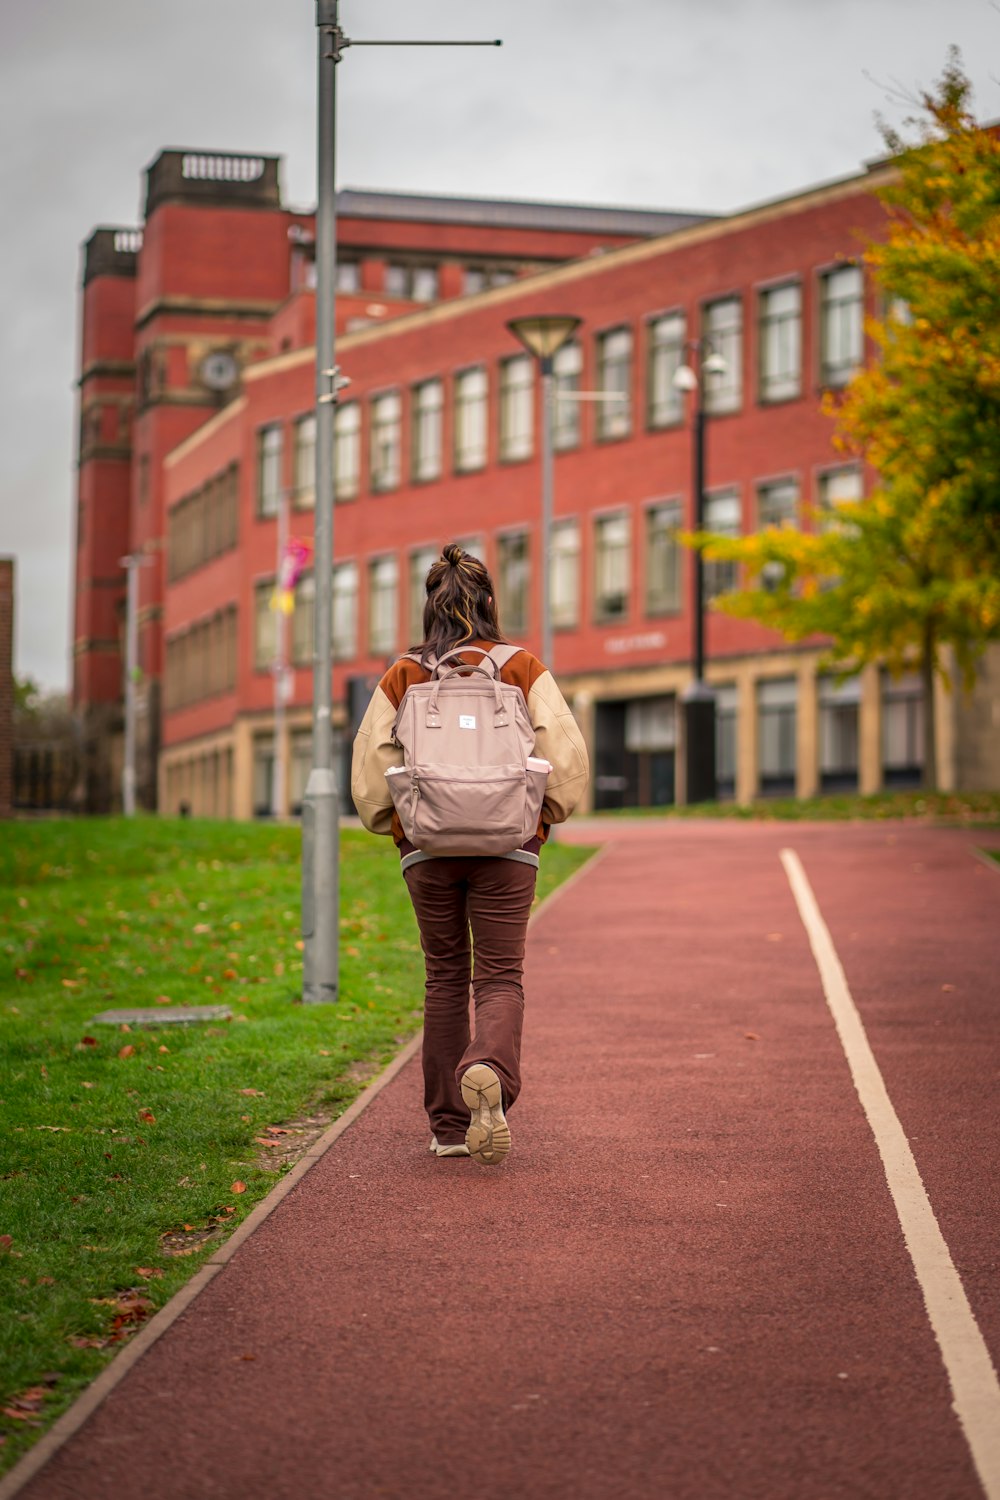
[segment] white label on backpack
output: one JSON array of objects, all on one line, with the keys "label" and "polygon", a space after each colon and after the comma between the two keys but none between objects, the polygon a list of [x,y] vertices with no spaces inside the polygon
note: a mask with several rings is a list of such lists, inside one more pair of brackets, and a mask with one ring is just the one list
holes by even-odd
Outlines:
[{"label": "white label on backpack", "polygon": [[474,715],[459,715],[459,727],[463,729],[476,729],[476,719]]}]

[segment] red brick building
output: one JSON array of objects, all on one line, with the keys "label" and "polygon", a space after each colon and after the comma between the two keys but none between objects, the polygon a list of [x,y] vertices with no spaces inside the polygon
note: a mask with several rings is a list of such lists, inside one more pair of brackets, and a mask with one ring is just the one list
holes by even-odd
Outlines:
[{"label": "red brick building", "polygon": [[[710,388],[706,520],[714,530],[746,530],[861,494],[862,475],[836,455],[819,397],[845,383],[864,358],[863,315],[874,303],[858,262],[859,234],[878,230],[882,213],[872,191],[885,167],[720,220],[361,194],[340,220],[339,366],[350,381],[337,410],[334,582],[334,724],[345,748],[375,676],[417,634],[423,574],[443,541],[464,539],[491,567],[509,636],[539,648],[539,399],[534,368],[504,326],[509,318],[537,312],[578,315],[582,327],[559,357],[551,588],[556,671],[592,746],[595,805],[658,804],[681,798],[677,700],[691,675],[691,562],[675,535],[692,521],[690,423],[672,378],[690,340],[708,336],[727,364]],[[278,614],[271,608],[282,524],[296,537],[311,537],[314,371],[309,219],[279,209],[275,162],[252,179],[241,158],[210,158],[212,178],[167,152],[150,168],[145,239],[131,266],[133,309],[116,300],[113,271],[87,280],[109,351],[82,380],[110,438],[116,399],[128,410],[131,372],[114,368],[113,335],[132,328],[139,381],[131,453],[86,453],[120,475],[121,541],[98,537],[109,570],[112,550],[147,550],[142,611],[148,785],[156,761],[160,807],[248,818],[272,807]],[[790,646],[754,625],[714,614],[708,622],[708,675],[719,691],[719,786],[742,801],[761,793],[914,783],[920,775],[922,706],[917,679],[894,680],[872,667],[844,687],[818,675],[816,649]],[[290,805],[299,803],[310,761],[312,574],[303,575],[288,626],[283,756]],[[99,684],[108,697],[78,693],[97,721],[116,706],[115,622],[121,583],[109,586],[104,625],[90,630],[85,608],[100,598],[87,548],[85,462],[81,463],[82,540],[77,622],[79,683]],[[939,758],[945,785],[997,785],[986,675],[977,700],[941,700]],[[709,583],[717,592],[733,580],[716,566]]]},{"label": "red brick building", "polygon": [[[240,395],[245,372],[258,361],[307,345],[313,337],[313,217],[282,206],[278,158],[164,150],[147,169],[143,228],[98,228],[84,246],[73,700],[83,733],[84,767],[81,804],[93,811],[114,806],[120,787],[125,555],[142,555],[139,610],[138,783],[140,805],[155,806],[157,761],[162,731],[163,615],[166,594],[164,456]],[[585,257],[696,221],[693,215],[347,191],[339,194],[338,322],[342,330],[393,318],[402,311],[473,293],[572,258]]]}]

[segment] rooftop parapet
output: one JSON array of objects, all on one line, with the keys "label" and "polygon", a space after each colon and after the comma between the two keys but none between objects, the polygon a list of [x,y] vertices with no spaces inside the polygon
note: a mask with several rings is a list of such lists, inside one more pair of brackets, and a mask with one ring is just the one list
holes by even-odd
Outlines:
[{"label": "rooftop parapet", "polygon": [[229,206],[280,208],[279,157],[210,151],[169,149],[162,151],[146,169],[146,191],[145,212],[146,218],[160,205],[169,201]]},{"label": "rooftop parapet", "polygon": [[83,281],[84,287],[97,276],[106,275],[121,277],[135,277],[138,256],[142,243],[142,231],[136,228],[120,227],[98,227],[83,245]]}]

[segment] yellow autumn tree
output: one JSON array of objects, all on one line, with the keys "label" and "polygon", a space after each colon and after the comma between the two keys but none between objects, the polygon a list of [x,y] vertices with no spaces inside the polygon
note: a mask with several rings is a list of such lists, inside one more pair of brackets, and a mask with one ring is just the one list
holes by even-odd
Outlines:
[{"label": "yellow autumn tree", "polygon": [[837,506],[835,513],[808,510],[805,530],[772,527],[736,540],[703,533],[686,539],[708,558],[740,561],[746,586],[716,599],[716,608],[772,626],[791,640],[827,637],[826,666],[846,674],[876,660],[895,672],[916,667],[923,678],[925,710],[924,777],[927,786],[937,785],[933,678],[951,679],[953,662],[965,687],[971,687],[982,650],[1000,636],[1000,138],[976,122],[959,54],[953,49],[939,84],[921,96],[922,115],[906,124],[917,136],[909,142],[881,126],[897,171],[879,193],[886,209],[886,235],[865,247],[864,259],[879,289],[884,316],[866,323],[879,356],[855,377],[841,398],[824,403],[836,422],[835,444],[842,452],[865,463],[876,479],[867,499]]}]

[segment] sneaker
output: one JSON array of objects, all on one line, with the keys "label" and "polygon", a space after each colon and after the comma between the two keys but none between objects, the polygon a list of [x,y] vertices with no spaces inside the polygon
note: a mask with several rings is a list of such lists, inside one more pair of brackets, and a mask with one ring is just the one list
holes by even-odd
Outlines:
[{"label": "sneaker", "polygon": [[470,1153],[467,1145],[463,1143],[439,1144],[436,1137],[432,1135],[429,1147],[430,1153],[438,1157],[467,1157]]},{"label": "sneaker", "polygon": [[470,1155],[482,1165],[497,1165],[510,1151],[511,1135],[503,1111],[501,1083],[495,1071],[488,1064],[476,1063],[467,1068],[462,1076],[461,1087],[463,1098],[472,1116],[466,1135],[466,1143]]}]

